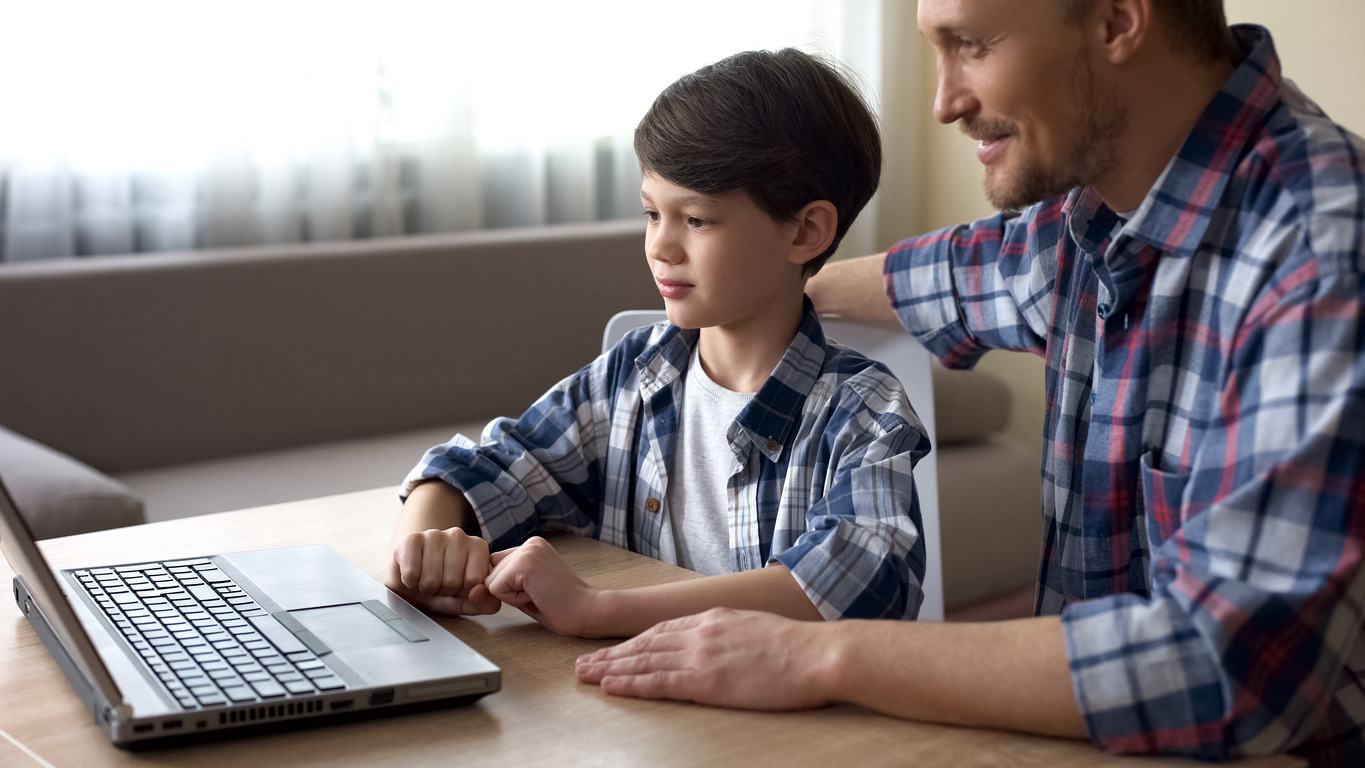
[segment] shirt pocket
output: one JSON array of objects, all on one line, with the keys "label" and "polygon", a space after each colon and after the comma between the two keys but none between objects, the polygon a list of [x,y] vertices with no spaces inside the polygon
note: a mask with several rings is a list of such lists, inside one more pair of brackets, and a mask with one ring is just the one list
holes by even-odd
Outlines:
[{"label": "shirt pocket", "polygon": [[1146,523],[1150,547],[1154,549],[1170,537],[1182,523],[1183,495],[1189,480],[1189,474],[1165,471],[1156,468],[1153,451],[1142,455],[1140,462],[1140,473]]}]

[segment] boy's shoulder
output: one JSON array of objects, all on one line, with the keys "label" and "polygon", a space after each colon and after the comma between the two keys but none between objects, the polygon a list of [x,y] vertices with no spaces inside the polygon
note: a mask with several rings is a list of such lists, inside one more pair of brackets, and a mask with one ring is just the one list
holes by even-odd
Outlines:
[{"label": "boy's shoulder", "polygon": [[869,358],[861,351],[827,338],[824,343],[825,355],[821,376],[830,380],[834,386],[865,400],[874,396],[879,402],[896,396],[905,397],[904,388],[900,381],[883,362]]}]

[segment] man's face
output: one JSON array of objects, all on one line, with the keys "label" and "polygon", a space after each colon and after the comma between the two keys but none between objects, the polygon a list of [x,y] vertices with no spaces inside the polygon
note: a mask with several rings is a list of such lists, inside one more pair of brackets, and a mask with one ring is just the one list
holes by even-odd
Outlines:
[{"label": "man's face", "polygon": [[643,178],[641,196],[647,223],[645,246],[647,261],[665,304],[669,321],[683,328],[725,327],[737,329],[753,322],[760,322],[782,295],[798,289],[802,281],[800,264],[790,261],[794,224],[776,221],[754,203],[747,193],[738,191],[716,196],[704,195],[672,183],[649,172]]},{"label": "man's face", "polygon": [[977,157],[986,166],[985,189],[989,201],[999,209],[1017,209],[1078,186],[1097,183],[1115,164],[1126,115],[1112,92],[1097,80],[1092,50],[1081,25],[1064,20],[1061,0],[920,0],[917,13],[920,30],[936,48],[938,75],[935,115],[943,124],[958,122],[963,131],[979,141]]}]

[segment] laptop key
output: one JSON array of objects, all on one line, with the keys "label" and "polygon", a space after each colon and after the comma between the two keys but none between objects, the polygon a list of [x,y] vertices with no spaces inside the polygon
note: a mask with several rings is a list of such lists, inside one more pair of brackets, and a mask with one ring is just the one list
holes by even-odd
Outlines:
[{"label": "laptop key", "polygon": [[290,681],[284,683],[284,686],[289,693],[296,694],[310,693],[314,690],[313,686],[307,682],[303,681]]},{"label": "laptop key", "polygon": [[216,693],[209,695],[197,697],[200,704],[204,706],[215,706],[225,704],[227,700],[221,695]]},{"label": "laptop key", "polygon": [[263,698],[268,698],[282,696],[285,694],[285,689],[280,685],[272,680],[264,680],[266,681],[254,682],[251,684],[257,694]]},{"label": "laptop key", "polygon": [[341,679],[334,676],[319,678],[313,679],[312,683],[322,690],[332,690],[344,688],[345,684]]},{"label": "laptop key", "polygon": [[223,694],[229,699],[235,703],[255,700],[256,697],[249,687],[243,685],[238,686],[224,686],[222,690]]},{"label": "laptop key", "polygon": [[308,669],[303,672],[309,678],[317,679],[318,678],[330,677],[332,674],[330,670],[324,667],[325,668]]}]

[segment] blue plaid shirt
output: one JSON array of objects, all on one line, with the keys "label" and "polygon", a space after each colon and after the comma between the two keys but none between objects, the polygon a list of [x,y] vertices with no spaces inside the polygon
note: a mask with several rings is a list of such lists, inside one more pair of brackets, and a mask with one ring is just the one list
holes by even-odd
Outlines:
[{"label": "blue plaid shirt", "polygon": [[[883,366],[826,339],[808,300],[799,329],[773,373],[723,436],[737,462],[728,483],[730,555],[735,572],[777,563],[787,566],[824,618],[915,618],[921,602],[926,550],[911,468],[930,446],[898,380]],[[685,372],[700,333],[662,323],[629,333],[618,345],[551,389],[517,420],[495,419],[478,445],[461,435],[428,451],[405,481],[403,497],[418,483],[437,477],[462,491],[472,504],[483,534],[495,550],[516,545],[540,530],[570,531],[658,558],[660,535],[668,514],[668,475],[676,461],[675,440]]]},{"label": "blue plaid shirt", "polygon": [[1043,542],[1036,611],[1062,615],[1074,691],[1094,743],[1114,752],[1179,752],[1208,759],[1294,749],[1319,764],[1365,765],[1365,641],[1361,634],[1365,597],[1365,200],[1365,142],[1333,123],[1282,76],[1269,34],[1259,27],[1237,27],[1245,56],[1130,221],[1119,219],[1089,187],[1008,215],[901,242],[887,256],[888,291],[903,324],[949,365],[968,367],[988,348],[1031,351],[1046,359],[1047,405],[1042,480]]}]

